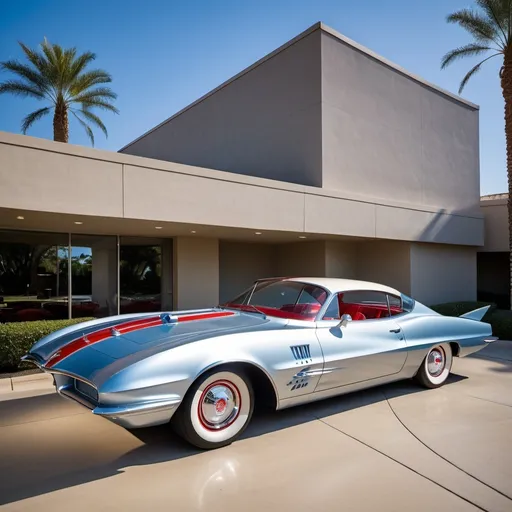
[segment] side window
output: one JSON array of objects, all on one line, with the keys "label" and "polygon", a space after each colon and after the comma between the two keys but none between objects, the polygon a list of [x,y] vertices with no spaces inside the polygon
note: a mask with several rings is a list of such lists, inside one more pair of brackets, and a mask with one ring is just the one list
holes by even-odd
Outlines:
[{"label": "side window", "polygon": [[391,316],[398,315],[404,312],[402,304],[402,299],[399,297],[392,295],[388,295],[389,305],[390,312]]},{"label": "side window", "polygon": [[339,308],[339,294],[335,295],[334,295],[331,301],[328,306],[324,315],[323,320],[336,320],[340,319]]},{"label": "side window", "polygon": [[339,309],[339,315],[350,314],[353,320],[357,320],[376,319],[389,317],[389,312],[386,294],[382,292],[364,290],[362,291],[351,291],[340,294]]},{"label": "side window", "polygon": [[402,294],[402,298],[403,308],[404,312],[410,312],[414,309],[415,303],[414,299]]}]

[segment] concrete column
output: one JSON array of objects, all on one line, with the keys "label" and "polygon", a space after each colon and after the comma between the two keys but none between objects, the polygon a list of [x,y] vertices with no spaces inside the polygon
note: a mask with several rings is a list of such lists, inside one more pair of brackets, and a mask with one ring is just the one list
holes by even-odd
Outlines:
[{"label": "concrete column", "polygon": [[189,237],[176,237],[173,246],[174,260],[173,272],[174,290],[174,309],[179,310],[213,307],[219,305],[219,243],[217,239],[212,239]]},{"label": "concrete column", "polygon": [[92,300],[98,303],[101,308],[108,308],[109,315],[114,315],[117,311],[116,301],[117,297],[117,251],[115,238],[109,237],[110,238],[95,244],[92,248]]},{"label": "concrete column", "polygon": [[439,244],[413,243],[411,249],[411,295],[419,301],[428,305],[432,305],[445,302],[460,301],[472,301],[477,299],[477,248],[473,247],[458,246]]},{"label": "concrete column", "polygon": [[164,311],[169,311],[173,309],[173,240],[169,239],[162,240],[161,251],[161,309]]},{"label": "concrete column", "polygon": [[405,242],[378,240],[358,243],[357,256],[357,278],[363,280],[382,284],[393,287],[404,293],[409,294],[411,290],[411,242]]}]

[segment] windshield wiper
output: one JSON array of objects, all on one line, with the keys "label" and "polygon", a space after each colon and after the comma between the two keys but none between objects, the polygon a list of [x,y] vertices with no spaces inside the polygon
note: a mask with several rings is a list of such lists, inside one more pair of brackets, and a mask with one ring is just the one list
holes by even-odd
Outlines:
[{"label": "windshield wiper", "polygon": [[255,312],[262,315],[266,318],[266,314],[253,305],[251,304],[234,304],[230,305],[224,306],[224,308],[229,309],[235,309],[240,310],[246,312]]}]

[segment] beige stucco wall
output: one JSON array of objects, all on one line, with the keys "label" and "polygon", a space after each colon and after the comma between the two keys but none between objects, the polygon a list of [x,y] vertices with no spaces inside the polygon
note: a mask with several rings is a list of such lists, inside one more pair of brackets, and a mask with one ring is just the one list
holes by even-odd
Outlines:
[{"label": "beige stucco wall", "polygon": [[352,279],[358,278],[357,266],[358,258],[358,242],[342,241],[334,241],[330,240],[325,242],[325,275],[328,277]]},{"label": "beige stucco wall", "polygon": [[184,310],[197,308],[214,307],[219,304],[219,245],[217,239],[185,237],[179,237],[174,240],[174,309]]},{"label": "beige stucco wall", "polygon": [[309,185],[321,186],[321,89],[320,32],[316,31],[257,63],[202,98],[121,150],[123,153],[154,158],[243,174]]},{"label": "beige stucco wall", "polygon": [[411,292],[411,244],[406,242],[401,242],[377,240],[359,243],[357,251],[357,277],[362,280],[375,282],[387,285],[395,288],[407,294]]},{"label": "beige stucco wall", "polygon": [[509,252],[508,225],[507,199],[497,199],[495,200],[482,200],[480,203],[481,210],[485,218],[484,222],[485,228],[485,247],[478,249],[483,252]]},{"label": "beige stucco wall", "polygon": [[414,204],[432,206],[449,211],[477,211],[479,196],[479,121],[478,109],[422,84],[408,74],[388,65],[330,33],[322,32],[322,116],[323,150],[322,177],[323,187],[357,193],[362,190],[370,197],[380,198],[393,196],[396,200]]},{"label": "beige stucco wall", "polygon": [[277,249],[275,245],[269,244],[250,243],[227,241],[219,241],[219,278],[220,282],[219,286],[220,302],[222,303],[233,298],[250,286],[255,280],[267,277],[272,277],[276,275],[277,262],[276,255]]},{"label": "beige stucco wall", "polygon": [[[102,151],[0,132],[0,227],[10,227],[2,218],[4,209],[110,218],[179,223],[303,234],[350,236],[468,245],[483,244],[483,216],[477,214],[455,215],[432,208],[396,202],[392,194],[385,200],[378,201],[346,192],[298,185]],[[54,224],[50,222],[38,229],[54,229]],[[114,222],[110,234],[119,233]],[[228,207],[218,207],[219,197]],[[100,233],[108,233],[103,222]],[[74,229],[72,221],[68,227]]]},{"label": "beige stucco wall", "polygon": [[[121,163],[82,158],[75,154],[68,154],[57,151],[47,151],[41,150],[37,139],[0,133],[0,207],[41,211],[46,211],[115,217],[123,216],[122,167]],[[38,148],[9,144],[15,140],[28,142],[32,140]],[[58,150],[58,146],[54,146],[50,143],[49,147]],[[44,140],[42,146],[48,146],[48,142]]]},{"label": "beige stucco wall", "polygon": [[476,300],[477,293],[477,275],[476,260],[477,252],[475,248],[467,247],[452,247],[443,245],[419,244],[411,244],[411,294],[418,300],[427,304],[455,301],[467,301]]},{"label": "beige stucco wall", "polygon": [[277,274],[281,276],[298,276],[317,277],[325,275],[325,241],[302,241],[302,242],[282,244],[278,245],[277,250]]}]

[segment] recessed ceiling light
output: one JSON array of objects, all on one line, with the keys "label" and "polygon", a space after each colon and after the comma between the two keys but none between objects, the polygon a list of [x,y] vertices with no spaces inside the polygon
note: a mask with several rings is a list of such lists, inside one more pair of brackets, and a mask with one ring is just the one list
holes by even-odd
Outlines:
[{"label": "recessed ceiling light", "polygon": [[194,234],[197,232],[194,230],[192,230],[191,233]]},{"label": "recessed ceiling light", "polygon": [[17,219],[20,220],[24,220],[24,216],[17,216]]},{"label": "recessed ceiling light", "polygon": [[263,233],[259,232],[255,232],[255,235],[260,235]]},{"label": "recessed ceiling light", "polygon": [[75,221],[74,224],[78,225],[82,225],[84,223],[81,221]]},{"label": "recessed ceiling light", "polygon": [[308,237],[304,236],[299,236],[299,239],[305,239]]},{"label": "recessed ceiling light", "polygon": [[155,229],[162,229],[162,226],[155,226]]}]

